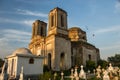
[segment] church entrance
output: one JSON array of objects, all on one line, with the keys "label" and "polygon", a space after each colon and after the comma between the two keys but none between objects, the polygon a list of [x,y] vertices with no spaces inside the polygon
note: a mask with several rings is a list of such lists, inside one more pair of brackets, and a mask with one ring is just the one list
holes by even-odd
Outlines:
[{"label": "church entrance", "polygon": [[48,57],[48,68],[51,69],[51,54],[49,52]]},{"label": "church entrance", "polygon": [[65,54],[63,53],[61,53],[60,58],[60,69],[63,70],[64,70],[64,62]]}]

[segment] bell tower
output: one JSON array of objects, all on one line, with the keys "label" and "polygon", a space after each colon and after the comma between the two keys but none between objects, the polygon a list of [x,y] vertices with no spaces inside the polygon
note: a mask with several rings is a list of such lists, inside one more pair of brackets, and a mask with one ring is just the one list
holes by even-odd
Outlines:
[{"label": "bell tower", "polygon": [[44,48],[43,45],[44,47],[44,42],[46,35],[47,25],[48,24],[44,22],[39,20],[37,20],[33,23],[32,28],[32,36],[29,46],[29,48],[33,54],[37,55],[41,55],[44,54],[44,50],[43,52]]},{"label": "bell tower", "polygon": [[45,37],[46,36],[46,32],[47,24],[45,22],[38,20],[37,20],[33,23],[32,28],[32,38],[36,37],[34,36],[38,36]]},{"label": "bell tower", "polygon": [[54,9],[50,11],[49,16],[49,22],[48,31],[48,35],[54,34],[58,34],[58,33],[67,35],[67,31],[66,33],[67,29],[67,12],[60,8],[57,7],[55,8]]}]

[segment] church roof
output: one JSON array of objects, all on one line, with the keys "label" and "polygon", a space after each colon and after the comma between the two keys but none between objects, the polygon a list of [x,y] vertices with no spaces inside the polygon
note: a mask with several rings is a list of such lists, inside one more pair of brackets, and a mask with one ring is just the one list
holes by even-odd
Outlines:
[{"label": "church roof", "polygon": [[25,48],[20,48],[16,50],[13,52],[13,55],[22,54],[28,55],[32,55],[31,51],[29,49]]},{"label": "church roof", "polygon": [[7,56],[6,58],[14,57],[15,56],[24,57],[28,57],[41,58],[45,58],[43,56],[39,56],[33,55],[31,51],[27,48],[19,48],[15,50],[12,54],[12,55]]},{"label": "church roof", "polygon": [[57,10],[59,10],[65,12],[67,15],[67,12],[61,8],[57,7],[56,7],[49,12],[51,12],[56,9]]},{"label": "church roof", "polygon": [[68,31],[76,30],[74,31],[79,31],[85,33],[87,33],[80,28],[78,27],[72,27],[68,29],[70,30]]}]

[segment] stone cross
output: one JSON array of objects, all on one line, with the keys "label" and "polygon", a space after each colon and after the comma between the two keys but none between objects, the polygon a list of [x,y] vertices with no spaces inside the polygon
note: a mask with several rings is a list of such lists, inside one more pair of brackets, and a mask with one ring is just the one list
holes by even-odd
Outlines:
[{"label": "stone cross", "polygon": [[106,70],[102,73],[105,74],[103,76],[103,80],[110,80],[110,78],[107,71]]},{"label": "stone cross", "polygon": [[65,75],[63,74],[65,73],[61,72],[61,80],[64,80],[63,76]]}]

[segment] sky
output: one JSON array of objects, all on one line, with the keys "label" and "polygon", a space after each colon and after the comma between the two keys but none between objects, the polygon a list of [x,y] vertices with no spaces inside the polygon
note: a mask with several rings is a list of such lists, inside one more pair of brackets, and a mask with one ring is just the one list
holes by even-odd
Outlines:
[{"label": "sky", "polygon": [[38,20],[45,21],[47,24],[48,22],[48,15],[50,11],[56,7],[57,7],[61,8],[67,12],[68,16],[67,15],[68,21],[68,28],[74,27],[78,27],[87,32],[87,38],[88,42],[94,45],[98,48],[100,49],[100,55],[101,59],[106,59],[107,61],[107,57],[113,56],[116,54],[120,54],[120,0],[0,0],[0,58],[5,58],[5,56],[7,56],[13,53],[13,51],[19,48],[24,47],[28,47],[28,45],[30,42],[32,31],[32,24],[34,21],[40,19]]}]

